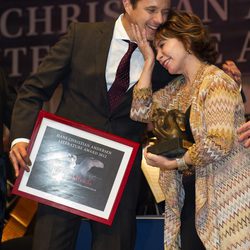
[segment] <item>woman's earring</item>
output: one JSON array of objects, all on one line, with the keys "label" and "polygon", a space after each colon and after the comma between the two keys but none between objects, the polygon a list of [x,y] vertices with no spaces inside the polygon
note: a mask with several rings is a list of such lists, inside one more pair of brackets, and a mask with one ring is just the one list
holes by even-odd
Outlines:
[{"label": "woman's earring", "polygon": [[188,48],[187,51],[188,54],[192,54],[190,50]]}]

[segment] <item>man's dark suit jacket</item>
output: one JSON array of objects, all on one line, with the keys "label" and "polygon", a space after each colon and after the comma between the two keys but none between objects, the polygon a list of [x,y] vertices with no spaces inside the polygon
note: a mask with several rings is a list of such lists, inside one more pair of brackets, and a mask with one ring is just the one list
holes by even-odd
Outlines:
[{"label": "man's dark suit jacket", "polygon": [[3,125],[5,125],[9,128],[10,124],[12,107],[14,101],[13,97],[15,96],[10,95],[9,86],[7,86],[7,82],[3,71],[0,67],[0,241],[2,237],[2,232],[4,224],[5,212],[6,187],[6,177],[5,162],[3,157],[4,153],[3,146]]},{"label": "man's dark suit jacket", "polygon": [[[132,120],[129,115],[132,98],[133,87],[129,90],[121,101],[121,103],[111,114],[108,100],[105,73],[106,64],[114,27],[114,22],[108,23],[74,23],[70,25],[69,30],[51,50],[39,67],[38,72],[25,81],[19,92],[18,99],[14,108],[13,115],[11,134],[12,139],[19,138],[30,138],[39,110],[42,108],[42,102],[49,99],[60,82],[63,86],[63,95],[56,114],[75,121],[80,122],[98,129],[103,130],[134,141],[140,142],[146,125]],[[129,182],[139,171],[141,153],[139,153],[135,163],[136,168],[130,173]],[[161,69],[157,68],[156,76],[165,84],[168,80],[168,75],[165,70],[165,79],[161,79],[159,73]],[[131,188],[130,195],[136,191]]]},{"label": "man's dark suit jacket", "polygon": [[7,82],[3,71],[0,67],[0,134],[1,138],[0,143],[0,157],[3,153],[3,125],[7,126],[9,128],[10,126],[11,114],[13,103],[13,99],[10,95],[9,87],[7,86]]}]

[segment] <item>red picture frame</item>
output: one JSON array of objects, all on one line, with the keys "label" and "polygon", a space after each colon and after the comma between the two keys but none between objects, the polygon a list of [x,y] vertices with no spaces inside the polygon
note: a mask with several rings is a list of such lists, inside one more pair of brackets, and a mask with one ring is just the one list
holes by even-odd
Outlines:
[{"label": "red picture frame", "polygon": [[117,136],[55,115],[42,110],[39,114],[32,135],[29,147],[29,153],[32,164],[28,173],[22,169],[13,188],[13,193],[36,201],[45,204],[109,225],[111,225],[135,158],[139,147],[138,143]]}]

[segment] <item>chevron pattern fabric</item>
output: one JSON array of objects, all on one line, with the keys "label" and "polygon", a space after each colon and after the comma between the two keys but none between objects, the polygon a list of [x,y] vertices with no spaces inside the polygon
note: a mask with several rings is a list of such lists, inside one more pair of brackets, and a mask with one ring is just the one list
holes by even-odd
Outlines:
[{"label": "chevron pattern fabric", "polygon": [[[217,67],[210,65],[204,71],[203,75],[195,88],[193,95],[188,96],[183,90],[184,81],[182,76],[176,79],[167,86],[153,94],[151,89],[134,89],[134,97],[131,112],[131,119],[146,122],[151,121],[152,114],[156,108],[163,108],[167,110],[178,109],[185,112],[191,103],[190,123],[195,143],[189,150],[192,161],[196,168],[196,180],[195,184],[196,194],[196,230],[207,250],[243,250],[250,249],[250,150],[245,148],[238,142],[236,130],[244,121],[244,107],[237,85],[233,80]],[[166,198],[164,239],[165,243],[165,249],[181,249],[180,234],[180,214],[184,199],[184,193],[181,180],[182,176],[176,171],[161,171],[160,178],[160,183]]]}]

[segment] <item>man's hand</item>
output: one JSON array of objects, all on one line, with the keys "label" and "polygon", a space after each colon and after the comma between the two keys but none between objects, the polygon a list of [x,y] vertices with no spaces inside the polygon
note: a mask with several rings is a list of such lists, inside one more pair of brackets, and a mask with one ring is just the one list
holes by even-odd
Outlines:
[{"label": "man's hand", "polygon": [[235,83],[236,81],[238,85],[241,85],[242,82],[241,77],[241,73],[237,66],[236,65],[233,61],[226,61],[222,66],[222,68],[225,72],[227,74],[234,79]]},{"label": "man's hand", "polygon": [[29,167],[31,164],[27,150],[29,144],[25,142],[18,142],[12,147],[9,153],[9,157],[11,161],[15,171],[15,176],[17,177],[19,174],[19,169],[22,168],[29,172],[30,171]]},{"label": "man's hand", "polygon": [[245,123],[236,131],[239,133],[239,141],[242,142],[244,141],[244,146],[248,148],[249,146],[250,148],[250,121],[249,121]]}]

